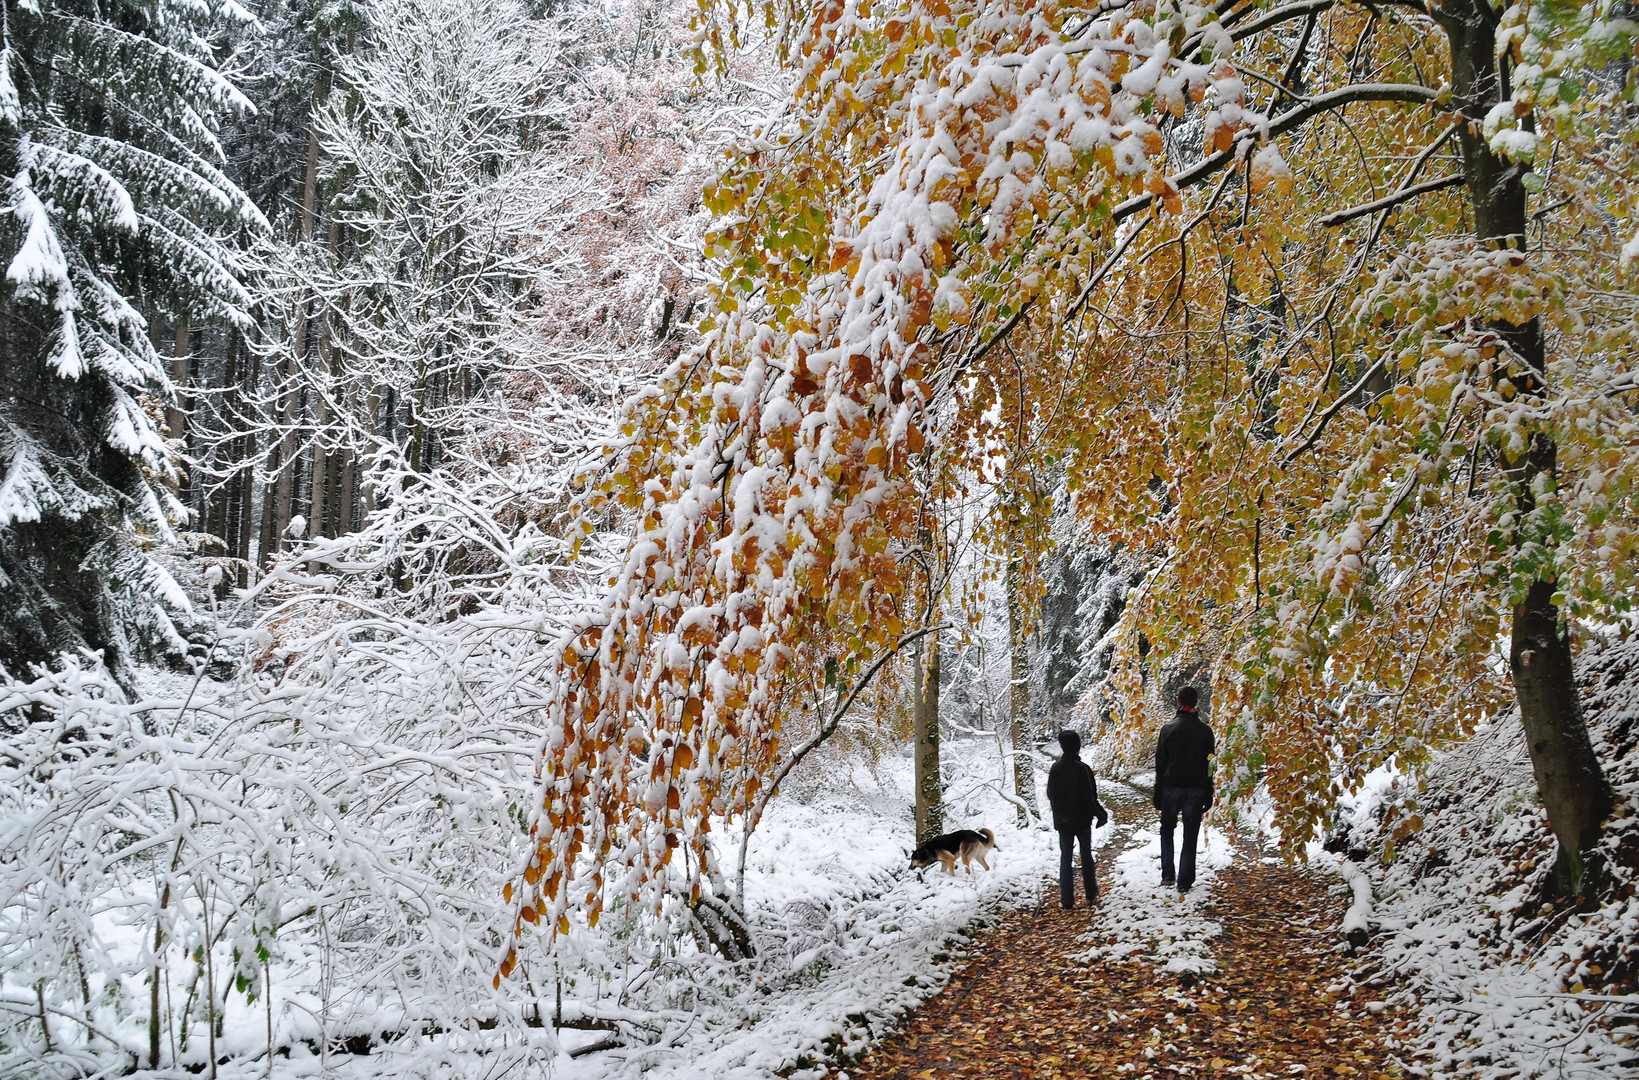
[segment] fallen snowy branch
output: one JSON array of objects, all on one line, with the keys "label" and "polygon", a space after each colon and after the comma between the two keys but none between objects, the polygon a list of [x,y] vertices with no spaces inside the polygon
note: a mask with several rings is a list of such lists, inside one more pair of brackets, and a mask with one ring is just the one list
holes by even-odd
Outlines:
[{"label": "fallen snowy branch", "polygon": [[1372,890],[1369,876],[1361,866],[1345,857],[1338,857],[1333,863],[1333,868],[1352,890],[1352,900],[1343,918],[1341,930],[1351,949],[1360,949],[1370,937],[1374,911]]}]

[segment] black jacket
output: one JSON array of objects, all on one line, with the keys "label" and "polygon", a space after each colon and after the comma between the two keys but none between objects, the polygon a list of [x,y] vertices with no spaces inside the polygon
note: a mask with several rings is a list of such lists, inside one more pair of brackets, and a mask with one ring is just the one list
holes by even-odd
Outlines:
[{"label": "black jacket", "polygon": [[1193,711],[1180,709],[1175,719],[1164,726],[1158,739],[1156,753],[1156,784],[1157,801],[1162,787],[1197,787],[1212,790],[1208,759],[1215,752],[1215,738],[1212,731]]},{"label": "black jacket", "polygon": [[1100,827],[1108,820],[1108,813],[1098,799],[1096,781],[1092,769],[1077,756],[1065,754],[1050,767],[1047,784],[1047,797],[1052,810],[1055,829],[1061,832],[1079,833],[1087,829],[1096,816]]}]

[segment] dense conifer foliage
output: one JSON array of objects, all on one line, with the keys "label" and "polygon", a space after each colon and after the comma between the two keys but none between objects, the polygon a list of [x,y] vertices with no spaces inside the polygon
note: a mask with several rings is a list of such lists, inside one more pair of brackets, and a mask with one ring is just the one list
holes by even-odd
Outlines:
[{"label": "dense conifer foliage", "polygon": [[156,406],[170,400],[172,386],[153,331],[162,319],[247,321],[250,302],[229,233],[266,227],[263,216],[227,174],[217,134],[224,120],[252,111],[249,101],[220,71],[209,39],[240,28],[251,16],[238,6],[161,3],[19,5],[7,9],[0,49],[0,170],[7,178],[7,212],[1,224],[6,261],[0,411],[0,662],[13,672],[82,648],[102,649],[110,666],[124,676],[150,643],[166,650],[183,646],[161,604],[186,609],[186,599],[142,547],[167,537],[182,519],[173,492],[180,473],[164,442]]}]

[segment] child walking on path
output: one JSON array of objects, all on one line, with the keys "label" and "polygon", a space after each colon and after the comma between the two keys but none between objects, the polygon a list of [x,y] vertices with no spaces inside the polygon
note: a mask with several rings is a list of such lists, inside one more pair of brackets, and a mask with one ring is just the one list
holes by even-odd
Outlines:
[{"label": "child walking on path", "polygon": [[1060,872],[1061,897],[1063,908],[1069,911],[1074,905],[1073,848],[1078,839],[1087,901],[1090,906],[1097,897],[1096,865],[1091,852],[1091,834],[1094,818],[1101,828],[1108,819],[1108,813],[1098,798],[1096,780],[1090,767],[1079,759],[1081,741],[1077,732],[1066,729],[1057,736],[1064,753],[1050,768],[1047,785],[1047,795],[1059,837],[1061,855]]}]

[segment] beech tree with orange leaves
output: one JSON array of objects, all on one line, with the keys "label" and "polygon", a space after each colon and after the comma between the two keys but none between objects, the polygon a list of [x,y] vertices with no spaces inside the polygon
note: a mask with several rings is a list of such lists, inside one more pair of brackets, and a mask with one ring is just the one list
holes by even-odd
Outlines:
[{"label": "beech tree with orange leaves", "polygon": [[[809,5],[704,3],[697,20],[705,67],[754,33],[773,37],[792,80],[784,105],[724,163],[706,198],[721,222],[706,247],[719,272],[701,342],[625,412],[621,438],[583,478],[585,515],[628,514],[634,537],[597,610],[564,638],[519,917],[566,929],[576,908],[593,920],[611,896],[654,905],[679,882],[694,902],[735,906],[712,830],[754,816],[791,746],[823,720],[809,691],[828,665],[855,680],[917,629],[903,546],[921,525],[914,472],[922,462],[1023,492],[1030,476],[1059,475],[1088,533],[1153,561],[1124,615],[1116,715],[1136,731],[1145,672],[1170,652],[1206,649],[1234,791],[1267,781],[1290,846],[1314,834],[1337,794],[1386,761],[1414,769],[1431,749],[1516,699],[1569,893],[1588,888],[1611,795],[1582,723],[1570,660],[1576,626],[1620,619],[1634,597],[1635,301],[1624,263],[1635,256],[1633,26],[1602,4],[1298,0],[1005,2],[826,0]],[[1000,519],[991,532],[1033,559],[1049,532]]]}]

